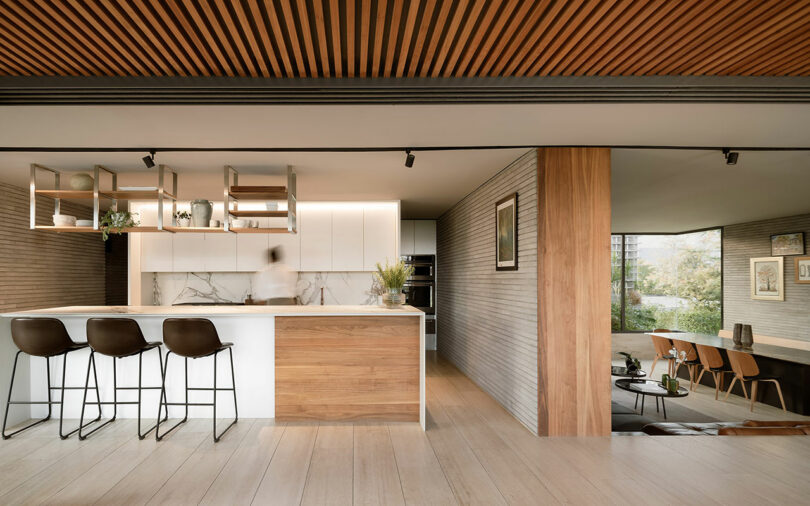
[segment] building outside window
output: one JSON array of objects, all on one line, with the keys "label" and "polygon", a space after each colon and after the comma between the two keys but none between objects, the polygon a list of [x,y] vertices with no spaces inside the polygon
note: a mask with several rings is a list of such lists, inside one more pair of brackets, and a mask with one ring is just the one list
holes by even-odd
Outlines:
[{"label": "building outside window", "polygon": [[719,229],[673,235],[629,234],[612,236],[612,327],[614,331],[648,331],[658,328],[716,334],[722,326],[722,302],[721,247],[722,233]]}]

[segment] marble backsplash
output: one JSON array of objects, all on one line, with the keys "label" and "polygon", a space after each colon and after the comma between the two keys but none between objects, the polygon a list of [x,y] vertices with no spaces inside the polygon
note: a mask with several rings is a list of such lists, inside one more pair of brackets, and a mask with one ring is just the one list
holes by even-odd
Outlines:
[{"label": "marble backsplash", "polygon": [[[192,302],[243,302],[252,291],[252,273],[154,273],[153,278],[153,292],[152,301],[154,305],[169,305]],[[372,272],[306,272],[298,274],[297,294],[302,303],[308,305],[319,305],[322,287],[324,294],[324,305],[371,305],[378,304],[378,297],[375,292],[376,282]]]}]

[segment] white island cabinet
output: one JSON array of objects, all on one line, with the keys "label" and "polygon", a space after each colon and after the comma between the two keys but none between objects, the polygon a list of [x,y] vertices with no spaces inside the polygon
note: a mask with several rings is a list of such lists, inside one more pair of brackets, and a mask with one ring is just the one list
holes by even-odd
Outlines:
[{"label": "white island cabinet", "polygon": [[[312,420],[381,420],[425,423],[424,313],[410,306],[392,309],[376,306],[75,306],[25,311],[0,315],[0,341],[11,343],[9,319],[16,317],[44,317],[60,319],[74,341],[86,341],[87,318],[134,318],[148,341],[162,341],[162,324],[166,318],[206,318],[212,321],[222,341],[233,343],[233,356],[239,415],[244,418],[275,418],[281,421]],[[14,391],[19,400],[41,399],[46,387],[46,362],[44,358],[23,356]],[[172,354],[169,358],[166,379],[168,402],[179,402],[184,396],[183,360]],[[210,387],[213,380],[213,358],[188,360],[188,384],[193,387]],[[84,386],[90,349],[70,353],[65,384]],[[112,399],[113,358],[96,354],[95,358],[102,401]],[[118,385],[131,386],[138,382],[138,356],[116,361]],[[157,352],[149,350],[143,356],[143,385],[160,385],[161,377]],[[65,391],[64,417],[70,419],[79,418],[82,390]],[[13,423],[47,414],[46,405],[14,407],[11,419]],[[143,392],[142,416],[153,420],[157,414],[158,390]],[[221,356],[217,363],[218,386],[231,387],[230,361]],[[231,395],[220,395],[216,417],[228,418],[234,415]],[[137,417],[136,405],[123,405],[118,408],[118,418]],[[188,416],[211,418],[211,408],[191,406]],[[51,378],[62,378],[62,359],[49,361]],[[191,391],[189,401],[210,402],[211,392]],[[118,393],[120,400],[135,400],[136,391]],[[331,388],[325,389],[322,374],[329,369]],[[170,417],[181,417],[182,407],[171,407]],[[105,405],[104,414],[109,417],[113,409]],[[89,416],[95,416],[95,409],[89,407]]]}]

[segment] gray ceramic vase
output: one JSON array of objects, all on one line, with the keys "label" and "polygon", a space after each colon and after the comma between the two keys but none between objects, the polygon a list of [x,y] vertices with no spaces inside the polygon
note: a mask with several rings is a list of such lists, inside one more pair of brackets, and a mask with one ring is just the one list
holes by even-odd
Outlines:
[{"label": "gray ceramic vase", "polygon": [[733,335],[733,342],[735,346],[741,346],[741,339],[743,324],[739,323],[735,323],[737,324],[734,324]]},{"label": "gray ceramic vase", "polygon": [[753,342],[753,336],[752,329],[751,325],[744,325],[742,329],[741,336],[741,346],[748,349],[752,348]]},{"label": "gray ceramic vase", "polygon": [[213,205],[210,201],[203,199],[198,199],[191,202],[191,215],[192,227],[208,227],[212,216]]}]

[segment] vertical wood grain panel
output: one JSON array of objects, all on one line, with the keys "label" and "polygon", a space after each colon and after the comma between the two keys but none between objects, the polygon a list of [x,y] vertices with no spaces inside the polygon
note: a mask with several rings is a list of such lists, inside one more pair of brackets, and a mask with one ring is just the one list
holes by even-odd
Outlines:
[{"label": "vertical wood grain panel", "polygon": [[[532,431],[537,431],[537,251],[536,247],[537,221],[537,186],[536,151],[532,150],[505,168],[441,216],[437,223],[437,301],[438,351]],[[501,197],[518,192],[518,271],[495,271],[495,204]]]},{"label": "vertical wood grain panel", "polygon": [[[72,305],[105,305],[105,247],[100,234],[57,233],[29,230],[29,202],[28,189],[0,183],[0,216],[4,217],[0,231],[0,313],[23,310]],[[51,199],[39,197],[37,210],[38,224],[52,225],[53,203]],[[62,201],[62,213],[88,219],[92,216],[93,209]]]},{"label": "vertical wood grain panel", "polygon": [[539,434],[555,436],[601,436],[610,434],[610,378],[609,374],[611,333],[610,322],[610,150],[603,148],[545,148],[538,150],[538,277],[539,319],[538,332],[539,354]]}]

